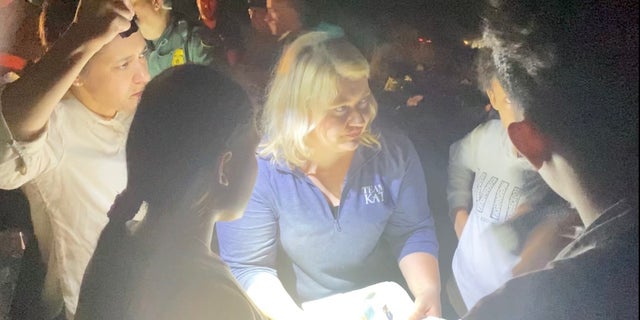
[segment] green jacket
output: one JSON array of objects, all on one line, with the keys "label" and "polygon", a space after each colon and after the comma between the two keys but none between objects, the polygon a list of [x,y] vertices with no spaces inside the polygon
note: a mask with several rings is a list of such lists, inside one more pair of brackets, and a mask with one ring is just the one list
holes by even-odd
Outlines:
[{"label": "green jacket", "polygon": [[148,64],[149,74],[153,78],[164,70],[176,65],[191,63],[212,65],[217,69],[222,71],[227,68],[226,64],[225,49],[221,42],[208,41],[203,41],[204,36],[212,40],[213,37],[207,35],[208,32],[214,32],[199,26],[190,25],[187,21],[173,18],[168,26],[159,39],[152,41],[146,41],[149,49],[146,56]]}]

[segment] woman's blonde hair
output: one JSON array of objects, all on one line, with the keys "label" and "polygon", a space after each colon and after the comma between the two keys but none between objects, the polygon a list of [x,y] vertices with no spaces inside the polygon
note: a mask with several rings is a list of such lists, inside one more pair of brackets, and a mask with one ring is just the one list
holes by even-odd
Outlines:
[{"label": "woman's blonde hair", "polygon": [[[261,127],[265,137],[259,148],[259,156],[271,156],[273,161],[285,164],[290,167],[301,167],[309,158],[310,150],[305,140],[308,134],[313,131],[326,114],[331,104],[339,94],[338,82],[340,78],[359,79],[369,77],[369,64],[357,48],[342,37],[337,37],[327,32],[317,32],[304,34],[291,43],[281,57],[269,87],[268,94],[261,121]],[[363,144],[370,147],[377,147],[380,143],[367,127],[361,138]],[[377,105],[373,99],[370,105],[373,121],[377,111]]]}]

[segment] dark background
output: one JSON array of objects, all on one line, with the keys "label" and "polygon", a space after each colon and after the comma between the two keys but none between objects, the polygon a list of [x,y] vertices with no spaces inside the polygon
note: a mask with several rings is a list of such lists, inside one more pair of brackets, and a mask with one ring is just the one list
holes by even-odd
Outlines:
[{"label": "dark background", "polygon": [[[364,33],[370,32],[372,39],[378,39],[383,36],[387,25],[399,21],[408,23],[420,30],[422,35],[434,41],[434,45],[461,46],[464,39],[470,39],[478,36],[478,31],[481,20],[479,14],[483,1],[465,0],[325,0],[317,5],[329,8],[329,15],[348,17],[350,23]],[[37,36],[37,21],[40,8],[23,0],[0,0],[0,52],[10,53],[31,60],[39,56],[41,52]],[[227,0],[220,2],[222,8],[245,23],[249,23],[246,14],[246,0]]]}]

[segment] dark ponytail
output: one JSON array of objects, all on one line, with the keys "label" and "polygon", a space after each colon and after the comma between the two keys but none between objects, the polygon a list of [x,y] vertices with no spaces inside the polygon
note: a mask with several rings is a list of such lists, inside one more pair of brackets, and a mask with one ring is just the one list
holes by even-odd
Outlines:
[{"label": "dark ponytail", "polygon": [[76,320],[89,319],[124,319],[125,312],[124,308],[110,308],[114,305],[122,306],[126,305],[128,291],[126,287],[128,273],[133,267],[132,260],[122,258],[128,257],[130,252],[135,249],[128,243],[131,236],[125,222],[132,220],[141,207],[142,200],[132,189],[127,188],[117,196],[108,213],[109,221],[101,233],[97,245],[90,262],[86,269],[81,288],[81,292],[75,317]]},{"label": "dark ponytail", "polygon": [[125,189],[117,196],[108,214],[110,222],[119,223],[124,223],[128,221],[133,219],[136,213],[138,212],[142,202],[138,194],[130,189]]}]

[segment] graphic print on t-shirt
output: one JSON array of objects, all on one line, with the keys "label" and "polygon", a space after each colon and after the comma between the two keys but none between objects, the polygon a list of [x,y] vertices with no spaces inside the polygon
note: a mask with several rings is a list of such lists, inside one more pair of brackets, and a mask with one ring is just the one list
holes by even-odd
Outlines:
[{"label": "graphic print on t-shirt", "polygon": [[[476,193],[474,196],[474,209],[483,219],[487,219],[491,222],[497,223],[505,221],[514,211],[520,199],[521,191],[520,187],[513,187],[510,193],[506,191],[510,189],[510,183],[493,176],[489,178],[487,172],[481,172],[476,178],[474,182],[475,185],[473,189]],[[487,212],[487,202],[490,202]]]}]

